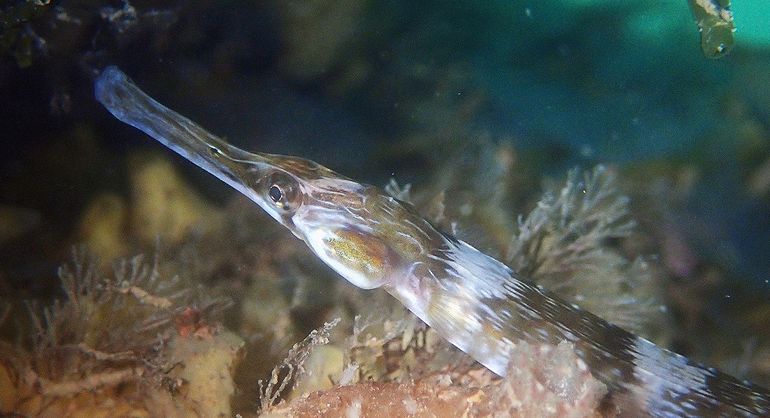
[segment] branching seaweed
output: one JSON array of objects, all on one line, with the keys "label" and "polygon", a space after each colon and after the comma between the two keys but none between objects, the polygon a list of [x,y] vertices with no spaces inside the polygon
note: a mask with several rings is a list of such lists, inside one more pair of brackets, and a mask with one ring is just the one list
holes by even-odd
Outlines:
[{"label": "branching seaweed", "polygon": [[150,264],[141,255],[116,263],[113,277],[102,276],[98,268],[98,261],[82,249],[73,251],[72,262],[59,268],[59,274],[66,299],[55,301],[50,307],[41,308],[34,302],[28,304],[34,334],[32,338],[32,356],[33,368],[43,378],[59,380],[116,367],[147,364],[147,359],[157,351],[159,339],[163,340],[176,330],[176,319],[192,306],[204,316],[220,311],[228,305],[227,300],[208,297],[201,292],[197,294],[178,278],[163,278],[159,272],[157,256]]},{"label": "branching seaweed", "polygon": [[566,272],[594,265],[598,259],[603,258],[602,252],[608,239],[628,236],[636,224],[628,215],[628,198],[618,193],[614,185],[615,176],[603,166],[597,166],[590,174],[586,174],[581,182],[576,169],[570,172],[565,186],[556,194],[550,192],[545,194],[536,207],[524,220],[520,219],[518,225],[518,231],[511,240],[507,255],[507,261],[523,275],[534,278],[541,274]]},{"label": "branching seaweed", "polygon": [[190,283],[177,277],[167,278],[160,272],[157,254],[151,263],[140,256],[116,262],[113,274],[104,274],[97,258],[82,249],[74,249],[71,262],[58,269],[64,296],[44,309],[34,302],[28,303],[30,326],[21,327],[21,340],[16,346],[0,342],[0,387],[11,386],[2,403],[0,412],[18,411],[26,416],[63,416],[71,414],[137,416],[148,416],[159,411],[168,416],[230,416],[229,397],[233,392],[231,369],[236,362],[243,342],[240,338],[220,328],[216,316],[229,304],[226,300],[212,297]]},{"label": "branching seaweed", "polygon": [[653,296],[649,266],[641,257],[630,263],[619,251],[612,248],[611,242],[616,239],[628,237],[637,223],[629,216],[629,199],[617,191],[615,174],[603,166],[598,166],[580,178],[577,170],[571,170],[564,186],[557,192],[547,192],[529,215],[518,222],[518,231],[512,236],[505,260],[514,270],[556,292],[563,297],[601,315],[607,320],[639,333],[645,324],[658,316],[662,309]]},{"label": "branching seaweed", "polygon": [[329,322],[326,322],[323,326],[313,331],[302,341],[295,344],[289,351],[285,359],[279,364],[274,367],[270,375],[270,380],[266,382],[262,380],[258,381],[259,393],[259,407],[262,412],[275,405],[280,396],[282,395],[291,382],[296,382],[297,377],[303,372],[303,365],[313,350],[315,346],[328,344],[331,330],[339,323],[340,319],[337,318]]}]

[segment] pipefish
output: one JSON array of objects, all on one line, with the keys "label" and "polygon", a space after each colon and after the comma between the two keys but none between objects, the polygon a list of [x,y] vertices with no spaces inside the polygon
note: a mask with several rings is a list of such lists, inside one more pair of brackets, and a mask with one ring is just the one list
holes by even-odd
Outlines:
[{"label": "pipefish", "polygon": [[352,284],[363,289],[384,288],[445,339],[500,376],[505,376],[512,348],[519,342],[555,345],[565,340],[574,344],[576,354],[626,411],[653,416],[770,416],[770,392],[711,368],[706,368],[635,335],[569,303],[518,276],[509,267],[468,244],[433,227],[410,204],[393,198],[375,186],[359,183],[310,160],[291,156],[247,152],[231,145],[146,95],[117,67],[107,67],[95,81],[95,96],[116,118],[139,129],[239,191],[309,246],[313,253]]}]

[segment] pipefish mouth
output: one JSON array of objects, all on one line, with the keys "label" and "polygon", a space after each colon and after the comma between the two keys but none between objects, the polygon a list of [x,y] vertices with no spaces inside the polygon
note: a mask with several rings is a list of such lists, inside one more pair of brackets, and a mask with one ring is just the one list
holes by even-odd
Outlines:
[{"label": "pipefish mouth", "polygon": [[375,186],[359,183],[310,160],[297,157],[244,151],[231,145],[146,95],[118,67],[107,67],[95,81],[95,96],[117,119],[134,126],[242,193],[309,246],[313,253],[352,284],[363,289],[384,288],[445,339],[500,376],[506,375],[512,347],[521,342],[556,345],[565,340],[574,344],[575,352],[596,378],[606,384],[615,402],[630,414],[664,417],[681,416],[770,416],[770,392],[711,368],[706,368],[609,323],[516,275],[508,266],[456,238],[435,229],[410,204],[391,197]]}]

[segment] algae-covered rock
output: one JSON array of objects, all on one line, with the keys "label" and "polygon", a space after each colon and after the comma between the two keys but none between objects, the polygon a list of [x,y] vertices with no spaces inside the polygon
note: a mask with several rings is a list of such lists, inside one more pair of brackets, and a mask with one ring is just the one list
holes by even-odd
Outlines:
[{"label": "algae-covered rock", "polygon": [[187,337],[179,336],[170,343],[171,363],[180,365],[171,372],[170,377],[182,379],[182,384],[180,390],[187,406],[200,417],[228,417],[232,416],[230,400],[235,391],[233,372],[245,342],[241,338],[229,331],[221,331],[214,335],[204,334],[200,337],[193,335]]},{"label": "algae-covered rock", "polygon": [[132,194],[132,228],[135,235],[145,242],[153,242],[159,235],[167,245],[179,245],[187,235],[194,230],[202,232],[217,228],[222,221],[221,215],[201,198],[181,177],[171,163],[163,157],[153,154],[137,154],[132,157],[129,163]]},{"label": "algae-covered rock", "polygon": [[602,399],[607,392],[606,386],[594,378],[574,352],[572,344],[565,342],[557,346],[521,344],[514,349],[508,377],[503,379],[495,377],[488,370],[474,369],[463,372],[439,372],[401,383],[393,382],[364,382],[306,394],[269,410],[263,417],[363,416],[368,417],[409,417],[413,416],[470,417],[577,417],[602,416],[600,410]]},{"label": "algae-covered rock", "polygon": [[128,245],[126,237],[126,229],[128,225],[128,209],[126,201],[122,196],[112,193],[104,193],[93,198],[85,209],[78,224],[78,240],[84,243],[92,251],[97,254],[104,260],[111,261],[127,255],[128,251]]}]

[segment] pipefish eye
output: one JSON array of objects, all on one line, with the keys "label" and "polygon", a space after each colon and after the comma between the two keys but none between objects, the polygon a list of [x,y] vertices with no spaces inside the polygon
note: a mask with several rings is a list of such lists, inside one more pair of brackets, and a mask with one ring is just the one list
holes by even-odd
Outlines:
[{"label": "pipefish eye", "polygon": [[290,176],[284,173],[277,172],[271,175],[267,184],[266,194],[268,199],[277,207],[286,211],[294,210],[301,204],[301,193],[297,181]]},{"label": "pipefish eye", "polygon": [[283,200],[283,193],[280,188],[276,185],[272,185],[269,189],[268,193],[270,198],[271,198],[274,203],[278,203],[282,198]]}]

